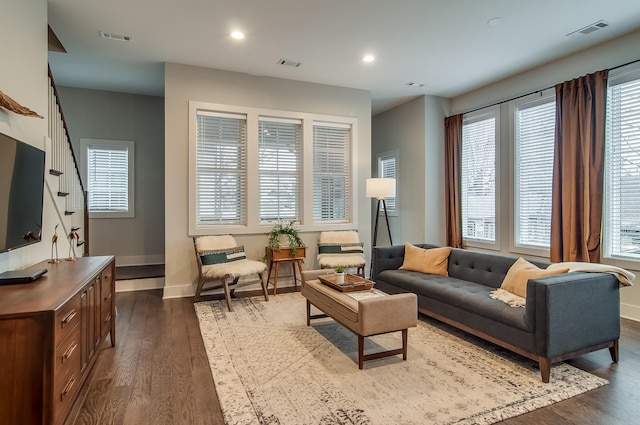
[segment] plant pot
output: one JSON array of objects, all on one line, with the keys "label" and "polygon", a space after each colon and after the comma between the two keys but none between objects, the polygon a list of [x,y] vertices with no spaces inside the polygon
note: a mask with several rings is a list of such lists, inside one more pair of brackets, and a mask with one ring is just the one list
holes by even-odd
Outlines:
[{"label": "plant pot", "polygon": [[335,282],[337,285],[341,285],[344,284],[344,273],[335,273]]},{"label": "plant pot", "polygon": [[282,234],[280,235],[279,236],[279,244],[281,248],[286,248],[290,247],[290,244],[288,236],[286,234]]}]

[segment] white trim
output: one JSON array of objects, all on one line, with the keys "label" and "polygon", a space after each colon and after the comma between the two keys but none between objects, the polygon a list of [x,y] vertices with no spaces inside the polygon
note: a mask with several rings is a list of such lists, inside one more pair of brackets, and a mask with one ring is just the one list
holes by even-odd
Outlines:
[{"label": "white trim", "polygon": [[640,307],[635,305],[625,303],[621,303],[620,308],[621,306],[620,315],[623,319],[624,318],[640,322]]},{"label": "white trim", "polygon": [[174,286],[164,286],[163,299],[180,298],[189,297],[193,297],[195,294],[194,286],[191,284],[186,285]]},{"label": "white trim", "polygon": [[[189,101],[189,161],[188,192],[189,203],[188,214],[189,236],[216,235],[232,233],[237,235],[264,234],[271,230],[272,223],[259,223],[259,205],[256,195],[258,188],[258,173],[249,172],[247,178],[247,225],[218,225],[204,226],[196,224],[195,209],[196,204],[195,185],[197,120],[196,114],[210,113],[218,115],[223,114],[238,114],[246,116],[247,124],[247,170],[257,170],[258,122],[260,118],[271,120],[277,119],[288,120],[299,120],[302,124],[303,145],[302,150],[302,192],[303,197],[301,201],[302,217],[299,229],[302,233],[330,230],[349,230],[357,227],[358,219],[358,119],[354,117],[339,116],[267,109],[193,101]],[[350,128],[351,132],[351,216],[347,223],[325,223],[313,224],[313,129],[314,125],[342,128]]]},{"label": "white trim", "polygon": [[541,92],[531,94],[527,96],[508,102],[508,120],[509,170],[508,186],[509,196],[509,229],[508,233],[509,237],[509,253],[546,258],[548,259],[550,254],[550,249],[517,244],[515,240],[516,234],[516,180],[515,178],[518,164],[516,162],[517,149],[516,140],[516,108],[526,105],[529,106],[537,106],[551,101],[555,101],[555,89],[548,89]]},{"label": "white trim", "polygon": [[488,119],[495,118],[495,191],[494,195],[495,199],[494,211],[495,215],[494,229],[495,235],[495,241],[493,242],[470,238],[463,238],[463,244],[465,248],[469,247],[494,251],[501,251],[501,224],[502,219],[501,198],[501,136],[502,132],[501,123],[501,114],[500,105],[495,106],[487,107],[480,110],[464,114],[463,119],[463,125]]},{"label": "white trim", "polygon": [[147,290],[160,289],[164,288],[165,280],[162,276],[161,278],[147,278],[143,279],[121,280],[116,280],[116,292],[127,292]]},{"label": "white trim", "polygon": [[128,154],[128,210],[125,212],[89,212],[89,218],[93,219],[110,218],[131,218],[135,217],[135,143],[131,141],[107,139],[80,138],[81,159],[80,164],[81,172],[85,188],[89,188],[87,164],[87,151],[90,146],[107,148],[118,147],[126,147]]}]

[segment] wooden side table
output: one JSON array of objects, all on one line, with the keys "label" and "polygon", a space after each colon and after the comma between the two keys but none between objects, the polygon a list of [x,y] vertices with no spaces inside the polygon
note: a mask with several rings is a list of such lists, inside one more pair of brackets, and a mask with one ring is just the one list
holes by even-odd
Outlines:
[{"label": "wooden side table", "polygon": [[280,263],[288,263],[292,265],[294,283],[296,290],[298,278],[296,274],[296,265],[300,274],[300,280],[302,273],[302,268],[301,263],[304,259],[306,254],[306,247],[297,247],[295,256],[291,253],[291,248],[287,248],[275,249],[268,247],[266,249],[266,255],[269,262],[269,268],[267,282],[267,288],[271,277],[272,270],[275,266],[273,285],[273,295],[275,296],[277,292],[277,285]]}]

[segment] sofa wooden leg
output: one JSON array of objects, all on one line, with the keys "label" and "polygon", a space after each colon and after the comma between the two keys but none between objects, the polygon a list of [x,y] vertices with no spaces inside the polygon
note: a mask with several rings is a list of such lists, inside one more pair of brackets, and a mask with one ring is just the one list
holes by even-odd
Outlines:
[{"label": "sofa wooden leg", "polygon": [[619,339],[617,339],[613,341],[613,346],[608,348],[613,362],[618,364],[619,358]]},{"label": "sofa wooden leg", "polygon": [[551,359],[549,358],[541,358],[539,361],[539,366],[541,374],[542,380],[545,383],[549,383],[550,379]]},{"label": "sofa wooden leg", "polygon": [[307,301],[306,299],[306,310],[307,326],[310,326],[311,315],[310,312],[311,308],[311,304],[308,299]]},{"label": "sofa wooden leg", "polygon": [[358,363],[359,369],[363,369],[364,357],[364,336],[360,335],[358,335]]}]

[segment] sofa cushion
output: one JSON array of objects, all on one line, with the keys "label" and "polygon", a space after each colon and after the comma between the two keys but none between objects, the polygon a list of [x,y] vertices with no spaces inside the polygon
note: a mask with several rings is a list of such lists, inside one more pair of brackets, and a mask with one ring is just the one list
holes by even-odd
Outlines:
[{"label": "sofa cushion", "polygon": [[[527,331],[532,331],[526,321],[525,309],[518,309],[510,307],[501,301],[490,298],[489,294],[494,288],[480,284],[455,278],[404,270],[385,270],[379,274],[378,279],[387,282],[403,290],[415,293],[421,296],[437,300],[450,305],[455,308],[475,313],[496,321]],[[428,308],[428,303],[424,307]]]},{"label": "sofa cushion", "polygon": [[500,288],[521,297],[526,297],[528,279],[545,277],[550,275],[566,273],[570,269],[566,268],[549,270],[539,268],[521,257],[510,267],[510,268],[501,285]]},{"label": "sofa cushion", "polygon": [[448,276],[448,258],[451,251],[450,247],[424,249],[420,248],[406,242],[405,247],[404,261],[400,269],[420,272],[425,273],[430,273],[444,276]]}]

